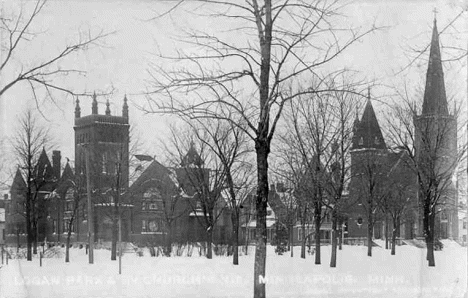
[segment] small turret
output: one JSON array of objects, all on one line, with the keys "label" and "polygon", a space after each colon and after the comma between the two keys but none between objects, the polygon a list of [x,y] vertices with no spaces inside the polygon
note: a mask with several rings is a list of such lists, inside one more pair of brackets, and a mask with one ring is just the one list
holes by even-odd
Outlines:
[{"label": "small turret", "polygon": [[75,118],[80,118],[81,116],[81,109],[79,104],[79,100],[77,97],[76,101],[75,112]]},{"label": "small turret", "polygon": [[107,98],[106,107],[105,115],[109,116],[111,115],[110,106],[109,100]]},{"label": "small turret", "polygon": [[95,91],[93,95],[92,110],[92,114],[98,114],[98,110],[97,97]]},{"label": "small turret", "polygon": [[123,117],[128,119],[129,117],[129,113],[127,101],[127,97],[125,94],[124,98],[124,102],[122,111],[122,115]]}]

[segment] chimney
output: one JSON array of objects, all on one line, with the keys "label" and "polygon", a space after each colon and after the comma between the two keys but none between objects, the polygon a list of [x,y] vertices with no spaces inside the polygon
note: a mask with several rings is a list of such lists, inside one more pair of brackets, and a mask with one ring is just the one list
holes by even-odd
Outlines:
[{"label": "chimney", "polygon": [[53,173],[55,177],[57,180],[60,179],[61,167],[61,155],[60,151],[56,150],[55,149],[52,153],[52,161]]}]

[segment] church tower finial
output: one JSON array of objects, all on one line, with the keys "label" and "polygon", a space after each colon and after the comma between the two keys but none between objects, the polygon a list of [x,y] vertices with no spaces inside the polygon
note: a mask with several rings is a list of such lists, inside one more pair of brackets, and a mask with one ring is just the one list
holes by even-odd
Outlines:
[{"label": "church tower finial", "polygon": [[98,109],[97,98],[96,93],[95,91],[93,95],[92,110],[92,114],[98,114]]},{"label": "church tower finial", "polygon": [[111,115],[110,106],[109,99],[107,99],[106,104],[106,108],[105,115],[109,116]]},{"label": "church tower finial", "polygon": [[80,118],[81,116],[81,109],[79,103],[80,103],[78,98],[78,96],[76,100],[75,113],[75,118]]},{"label": "church tower finial", "polygon": [[124,102],[122,111],[122,115],[123,117],[128,119],[129,117],[129,113],[127,101],[127,97],[125,94],[124,98]]}]

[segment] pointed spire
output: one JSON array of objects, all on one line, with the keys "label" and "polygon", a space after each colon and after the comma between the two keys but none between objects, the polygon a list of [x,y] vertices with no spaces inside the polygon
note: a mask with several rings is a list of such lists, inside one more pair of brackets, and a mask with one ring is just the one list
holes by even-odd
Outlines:
[{"label": "pointed spire", "polygon": [[14,179],[13,178],[12,189],[13,187],[17,190],[24,190],[22,189],[26,187],[26,184],[19,166],[18,166],[16,171]]},{"label": "pointed spire", "polygon": [[79,103],[80,103],[78,98],[78,96],[76,100],[75,113],[75,118],[80,118],[81,116],[81,109]]},{"label": "pointed spire", "polygon": [[110,106],[109,99],[107,99],[106,104],[106,108],[105,115],[111,116],[109,115],[111,115]]},{"label": "pointed spire", "polygon": [[448,115],[448,106],[446,96],[444,78],[441,56],[439,41],[439,34],[437,28],[437,22],[435,17],[434,19],[432,37],[430,48],[428,67],[426,77],[426,82],[422,112],[423,115],[435,114],[444,115]]},{"label": "pointed spire", "polygon": [[53,171],[52,166],[45,150],[44,146],[43,149],[40,155],[36,165],[35,168],[35,175],[40,179],[50,181],[54,175]]},{"label": "pointed spire", "polygon": [[98,110],[97,97],[95,91],[93,95],[92,110],[92,114],[98,114]]},{"label": "pointed spire", "polygon": [[362,117],[357,126],[354,133],[353,140],[353,144],[352,149],[366,149],[370,148],[377,149],[386,149],[386,145],[384,140],[383,135],[374,110],[370,98],[368,98]]},{"label": "pointed spire", "polygon": [[182,167],[191,167],[195,166],[199,167],[203,165],[204,163],[202,159],[196,150],[195,145],[193,141],[193,139],[190,144],[190,147],[187,153],[183,158],[181,164]]},{"label": "pointed spire", "polygon": [[129,118],[129,114],[127,101],[127,97],[125,94],[124,98],[124,102],[122,112],[122,116],[125,118]]}]

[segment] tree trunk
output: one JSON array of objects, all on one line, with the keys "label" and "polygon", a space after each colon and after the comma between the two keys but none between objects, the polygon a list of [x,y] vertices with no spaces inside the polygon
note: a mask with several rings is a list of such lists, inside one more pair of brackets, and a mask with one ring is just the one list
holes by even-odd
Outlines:
[{"label": "tree trunk", "polygon": [[266,259],[266,251],[267,233],[266,220],[268,196],[268,161],[269,145],[265,134],[263,137],[263,142],[257,139],[255,145],[257,160],[257,176],[258,183],[256,203],[256,245],[255,252],[254,275],[254,298],[266,298],[265,287]]},{"label": "tree trunk", "polygon": [[338,249],[341,250],[342,250],[343,234],[344,233],[343,228],[343,224],[341,220],[338,222],[339,228],[339,232],[338,245]]},{"label": "tree trunk", "polygon": [[385,222],[385,249],[389,249],[389,240],[388,242],[389,235],[388,231],[389,227],[388,221],[386,217]]},{"label": "tree trunk", "polygon": [[69,261],[69,254],[70,244],[71,232],[71,228],[69,225],[69,229],[67,234],[66,247],[66,251],[65,262],[68,263]]},{"label": "tree trunk", "polygon": [[372,255],[372,241],[373,223],[372,208],[369,207],[368,213],[367,234],[367,244],[368,248],[367,252],[367,256],[371,257]]},{"label": "tree trunk", "polygon": [[332,242],[332,249],[331,254],[330,267],[336,267],[337,255],[337,215],[335,210],[333,210],[332,215],[332,232],[331,230],[332,236],[331,238]]},{"label": "tree trunk", "polygon": [[289,240],[290,244],[289,242],[290,250],[290,256],[293,257],[294,243],[294,230],[293,226],[290,226],[290,238]]},{"label": "tree trunk", "polygon": [[26,203],[26,223],[27,243],[27,261],[32,261],[32,249],[33,235],[31,219],[31,209],[30,207],[31,203],[29,199]]},{"label": "tree trunk", "polygon": [[398,219],[396,218],[394,218],[393,221],[392,237],[391,246],[391,255],[395,255],[396,245],[396,237],[397,231]]},{"label": "tree trunk", "polygon": [[434,226],[435,208],[430,208],[430,198],[426,197],[424,204],[424,213],[423,220],[424,232],[427,249],[427,254],[426,258],[428,262],[428,266],[433,267],[435,266],[434,249]]},{"label": "tree trunk", "polygon": [[306,257],[306,252],[305,254],[306,248],[306,238],[305,229],[305,225],[303,222],[301,226],[302,233],[303,237],[302,235],[301,248],[301,258],[305,259]]},{"label": "tree trunk", "polygon": [[214,227],[210,226],[207,231],[207,253],[206,255],[207,259],[212,259],[212,251],[213,233],[213,228]]},{"label": "tree trunk", "polygon": [[19,252],[20,242],[20,237],[19,230],[17,227],[17,252]]},{"label": "tree trunk", "polygon": [[315,210],[315,215],[314,219],[315,223],[315,250],[316,248],[315,255],[315,264],[321,264],[321,250],[320,252],[321,244],[320,234],[321,218],[321,204],[316,203]]},{"label": "tree trunk", "polygon": [[33,220],[33,254],[37,254],[38,234],[38,231],[37,220]]},{"label": "tree trunk", "polygon": [[114,213],[114,217],[112,223],[112,230],[111,249],[111,260],[117,260],[117,247],[118,229],[118,222],[117,217]]},{"label": "tree trunk", "polygon": [[172,232],[173,234],[172,227],[172,222],[170,223],[168,223],[168,232],[166,236],[166,245],[165,254],[168,258],[169,257],[171,256],[172,248]]},{"label": "tree trunk", "polygon": [[[232,239],[233,253],[233,265],[238,265],[239,263],[239,255],[238,251],[239,243],[239,211],[237,210],[231,214],[231,218],[233,226],[233,235]],[[238,207],[233,207],[236,208]]]},{"label": "tree trunk", "polygon": [[434,233],[435,218],[435,214],[436,213],[432,212],[429,217],[429,227],[428,232],[426,237],[427,249],[427,254],[428,266],[431,267],[435,267],[434,245],[435,240]]}]

